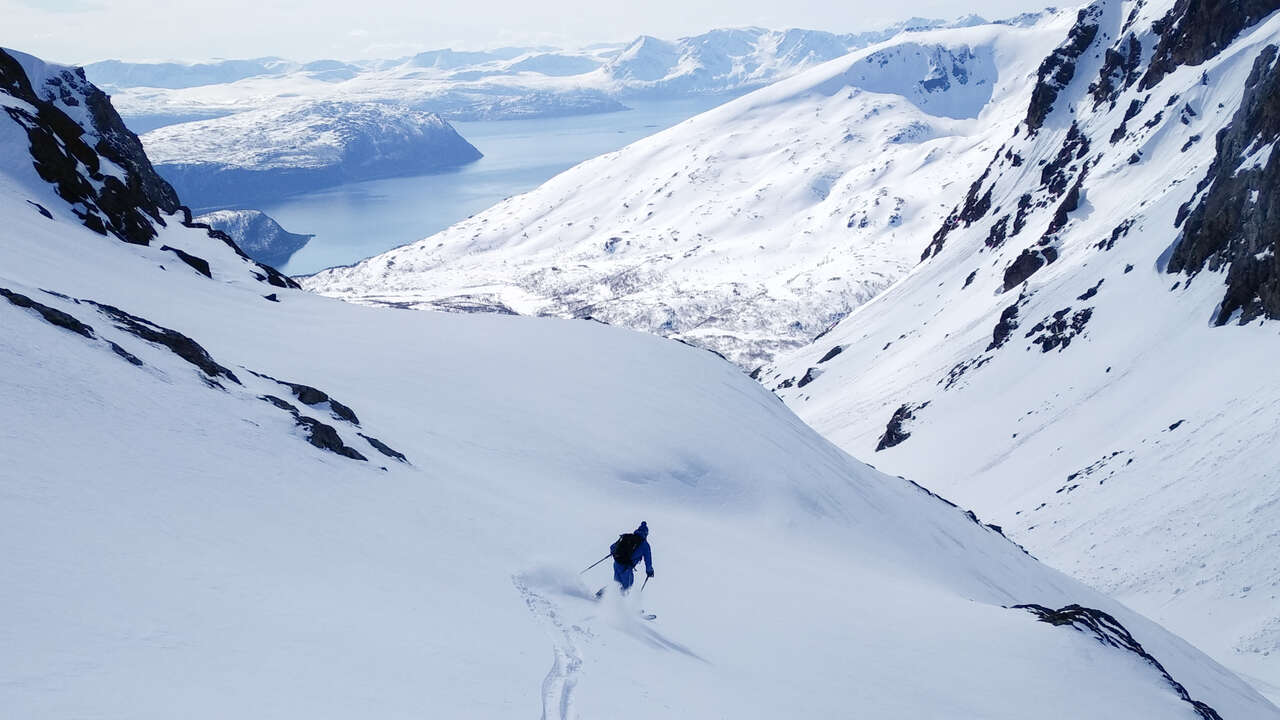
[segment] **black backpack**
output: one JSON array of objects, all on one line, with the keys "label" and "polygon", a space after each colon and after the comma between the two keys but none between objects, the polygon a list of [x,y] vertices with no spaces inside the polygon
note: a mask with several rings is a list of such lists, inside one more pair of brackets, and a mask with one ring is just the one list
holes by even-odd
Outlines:
[{"label": "black backpack", "polygon": [[618,540],[614,545],[612,551],[612,556],[615,562],[624,566],[631,566],[633,563],[633,558],[635,551],[645,539],[641,536],[633,533],[621,534]]}]

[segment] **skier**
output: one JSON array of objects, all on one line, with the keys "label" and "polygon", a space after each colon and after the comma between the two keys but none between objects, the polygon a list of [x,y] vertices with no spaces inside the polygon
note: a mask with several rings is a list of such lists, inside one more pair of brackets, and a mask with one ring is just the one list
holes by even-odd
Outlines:
[{"label": "skier", "polygon": [[610,551],[614,561],[614,578],[621,586],[623,594],[627,592],[634,582],[634,569],[643,558],[646,569],[646,577],[651,578],[655,575],[652,566],[651,549],[647,539],[649,532],[646,522],[642,521],[637,529],[632,533],[620,535],[618,540],[610,546]]}]

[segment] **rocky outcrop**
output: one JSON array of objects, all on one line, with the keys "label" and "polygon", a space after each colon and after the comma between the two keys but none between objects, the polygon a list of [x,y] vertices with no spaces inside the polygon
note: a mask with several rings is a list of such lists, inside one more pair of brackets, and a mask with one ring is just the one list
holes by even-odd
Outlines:
[{"label": "rocky outcrop", "polygon": [[[126,128],[105,94],[87,81],[81,69],[60,69],[49,74],[39,88],[33,86],[18,58],[0,49],[0,90],[33,107],[35,112],[14,106],[4,108],[9,117],[27,131],[34,167],[42,179],[53,184],[60,197],[67,201],[87,228],[135,244],[146,244],[157,235],[152,223],[165,224],[161,213],[173,213],[180,207],[176,193],[153,169],[137,137]],[[81,119],[73,119],[67,111],[75,112]]]},{"label": "rocky outcrop", "polygon": [[[5,105],[5,114],[26,131],[33,167],[41,179],[51,184],[82,224],[97,233],[137,245],[149,245],[157,236],[157,227],[167,227],[167,218],[180,212],[183,226],[210,231],[209,236],[226,244],[243,259],[250,260],[228,235],[191,222],[189,209],[181,205],[175,189],[156,172],[137,136],[126,127],[106,94],[87,80],[82,69],[48,65],[33,57],[0,49],[0,91],[21,102]],[[273,269],[256,263],[256,279],[283,288],[298,288],[296,284]],[[208,261],[189,251],[165,247],[204,276],[212,277]],[[31,202],[44,217],[53,218],[49,209]]]},{"label": "rocky outcrop", "polygon": [[1189,704],[1203,720],[1223,720],[1218,712],[1203,702],[1194,700],[1183,685],[1175,680],[1158,660],[1148,653],[1124,626],[1113,616],[1103,611],[1074,604],[1068,605],[1056,610],[1037,604],[1019,604],[1012,608],[1025,610],[1033,614],[1041,621],[1056,626],[1068,626],[1093,635],[1103,644],[1135,654],[1151,665],[1163,678],[1183,701]]},{"label": "rocky outcrop", "polygon": [[0,288],[0,296],[6,299],[13,305],[18,307],[32,310],[41,316],[46,322],[70,331],[89,339],[94,339],[96,336],[91,326],[84,323],[67,313],[35,301],[25,295],[17,293],[5,288]]},{"label": "rocky outcrop", "polygon": [[117,328],[147,341],[166,348],[179,357],[197,368],[208,378],[207,382],[216,385],[219,377],[240,386],[240,381],[232,371],[216,362],[200,344],[180,332],[164,327],[110,305],[91,301],[87,301],[112,320]]},{"label": "rocky outcrop", "polygon": [[1229,125],[1217,134],[1216,156],[1200,186],[1201,193],[1181,209],[1182,234],[1170,257],[1168,271],[1195,275],[1204,269],[1226,272],[1226,292],[1213,320],[1220,326],[1230,321],[1238,312],[1241,325],[1259,317],[1280,318],[1280,195],[1280,155],[1274,152],[1280,133],[1280,67],[1276,45],[1267,46],[1256,59],[1245,86],[1243,101]]},{"label": "rocky outcrop", "polygon": [[345,443],[336,429],[332,426],[310,417],[304,415],[292,404],[276,396],[268,395],[262,395],[261,399],[290,414],[294,419],[296,425],[304,430],[308,441],[312,446],[355,460],[368,461],[365,456]]},{"label": "rocky outcrop", "polygon": [[1100,2],[1079,10],[1076,23],[1069,32],[1067,39],[1043,60],[1037,72],[1037,81],[1032,92],[1025,123],[1029,131],[1033,133],[1041,127],[1054,105],[1060,92],[1074,78],[1078,61],[1097,36],[1102,7]]},{"label": "rocky outcrop", "polygon": [[906,424],[915,418],[915,413],[929,405],[929,402],[918,404],[905,403],[895,411],[887,425],[884,433],[877,444],[876,452],[896,446],[908,439],[911,434],[906,428]]},{"label": "rocky outcrop", "polygon": [[1160,82],[1167,74],[1184,65],[1196,66],[1215,56],[1230,44],[1245,29],[1255,24],[1264,17],[1280,8],[1280,0],[1179,0],[1168,14],[1152,26],[1160,37],[1147,70],[1140,83],[1140,89],[1150,89]]}]

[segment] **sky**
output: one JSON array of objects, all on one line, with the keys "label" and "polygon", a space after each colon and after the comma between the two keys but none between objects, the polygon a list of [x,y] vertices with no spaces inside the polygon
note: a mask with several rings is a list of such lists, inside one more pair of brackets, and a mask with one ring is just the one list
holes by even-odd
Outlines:
[{"label": "sky", "polygon": [[952,18],[972,12],[992,19],[1044,7],[1050,0],[972,0],[963,4],[945,0],[701,0],[606,0],[587,3],[580,0],[358,0],[41,0],[0,0],[0,44],[54,61],[79,64],[110,58],[133,60],[239,58],[273,55],[296,60],[390,58],[434,48],[481,49],[505,45],[548,45],[574,47],[590,43],[627,41],[642,34],[671,38],[703,32],[711,28],[754,25],[771,28],[798,27],[843,32],[873,29],[913,16]]}]

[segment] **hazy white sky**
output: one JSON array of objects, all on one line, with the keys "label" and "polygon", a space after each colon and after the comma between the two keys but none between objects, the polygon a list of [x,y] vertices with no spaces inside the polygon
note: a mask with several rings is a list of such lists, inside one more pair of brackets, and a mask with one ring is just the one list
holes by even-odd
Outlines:
[{"label": "hazy white sky", "polygon": [[842,32],[872,29],[912,16],[952,18],[972,12],[992,19],[1043,7],[1050,0],[973,0],[963,3],[940,0],[599,0],[455,0],[447,3],[430,0],[45,0],[0,0],[0,44],[61,62],[80,63],[109,58],[138,59],[197,59],[275,55],[294,59],[394,57],[432,48],[478,49],[506,44],[584,45],[591,42],[628,40],[642,33],[670,38],[727,26],[800,27]]}]

